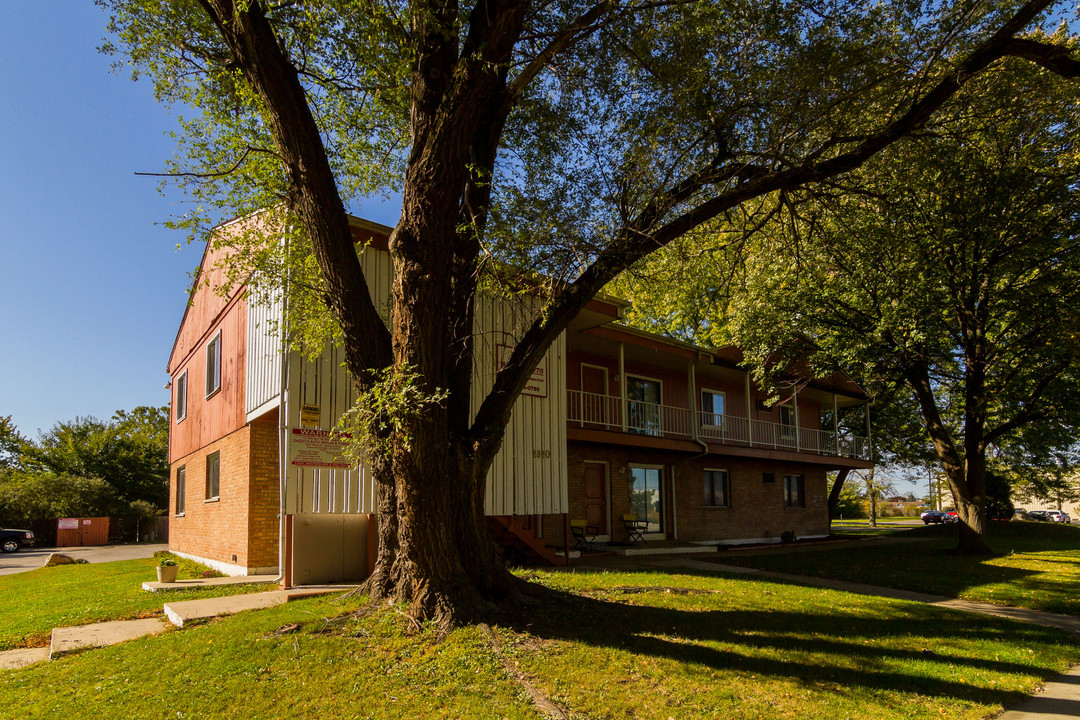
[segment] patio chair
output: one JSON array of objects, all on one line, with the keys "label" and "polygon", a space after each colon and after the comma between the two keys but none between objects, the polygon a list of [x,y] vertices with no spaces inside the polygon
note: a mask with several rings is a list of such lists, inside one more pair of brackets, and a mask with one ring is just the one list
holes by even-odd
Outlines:
[{"label": "patio chair", "polygon": [[597,552],[598,550],[594,543],[600,532],[599,527],[588,525],[585,520],[570,520],[570,528],[571,534],[574,540],[574,545],[572,549],[577,550],[583,553],[592,552]]},{"label": "patio chair", "polygon": [[628,513],[623,515],[624,527],[626,535],[623,543],[627,544],[647,543],[642,534],[647,530],[648,526],[647,521],[639,519],[636,513]]}]

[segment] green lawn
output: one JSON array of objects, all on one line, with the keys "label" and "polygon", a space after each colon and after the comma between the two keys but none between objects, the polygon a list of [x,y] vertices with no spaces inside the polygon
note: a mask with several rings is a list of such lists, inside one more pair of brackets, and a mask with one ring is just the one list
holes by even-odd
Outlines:
[{"label": "green lawn", "polygon": [[952,526],[940,525],[897,531],[896,537],[906,539],[924,538],[926,542],[863,546],[859,544],[814,552],[787,553],[781,547],[770,553],[740,555],[736,552],[724,553],[712,559],[720,563],[741,565],[792,573],[834,578],[1013,606],[1080,615],[1080,527],[1043,523],[1010,523],[991,523],[989,533],[991,545],[1000,555],[988,558],[958,556],[954,551],[957,531]]},{"label": "green lawn", "polygon": [[[1080,659],[1080,649],[1058,631],[897,601],[741,578],[695,574],[554,572],[532,574],[532,578],[560,593],[517,617],[493,623],[502,659],[479,628],[464,628],[440,639],[432,630],[406,636],[403,615],[390,608],[350,620],[332,620],[363,605],[363,597],[344,601],[322,598],[244,614],[110,648],[88,651],[22,670],[0,673],[0,705],[10,717],[179,718],[540,718],[516,676],[522,676],[576,719],[790,718],[795,719],[980,718],[1020,699],[1043,678]],[[274,634],[296,622],[300,630]]]},{"label": "green lawn", "polygon": [[[105,620],[127,619],[161,615],[163,602],[264,590],[267,586],[245,585],[211,589],[174,591],[152,593],[141,590],[141,582],[156,580],[156,559],[147,559],[59,566],[0,576],[0,650],[26,646],[48,645],[50,631],[55,627],[69,626]],[[180,579],[197,577],[207,568],[188,561],[180,561]]]}]

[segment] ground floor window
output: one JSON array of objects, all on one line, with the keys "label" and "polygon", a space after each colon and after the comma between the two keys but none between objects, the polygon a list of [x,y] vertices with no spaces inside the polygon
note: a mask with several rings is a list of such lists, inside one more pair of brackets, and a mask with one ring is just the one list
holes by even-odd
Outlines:
[{"label": "ground floor window", "polygon": [[176,484],[176,489],[175,512],[178,516],[184,514],[185,510],[186,478],[186,466],[182,466],[177,469]]},{"label": "ground floor window", "polygon": [[631,512],[635,513],[638,519],[647,522],[646,532],[653,533],[663,532],[663,509],[662,472],[660,468],[640,467],[630,467],[631,476],[630,497]]},{"label": "ground floor window", "polygon": [[804,486],[803,476],[799,475],[785,475],[783,479],[784,483],[784,503],[786,507],[805,507]]},{"label": "ground floor window", "polygon": [[704,505],[710,507],[730,507],[729,477],[727,470],[704,469]]},{"label": "ground floor window", "polygon": [[206,465],[206,481],[205,496],[207,500],[214,500],[219,498],[220,466],[220,452],[215,452],[207,456]]}]

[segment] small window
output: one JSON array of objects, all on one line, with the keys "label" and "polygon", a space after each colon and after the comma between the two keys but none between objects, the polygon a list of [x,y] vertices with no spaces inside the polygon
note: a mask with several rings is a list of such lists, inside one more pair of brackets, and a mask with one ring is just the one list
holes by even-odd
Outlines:
[{"label": "small window", "polygon": [[176,515],[183,515],[185,511],[186,481],[186,466],[182,466],[178,468],[176,478],[176,488],[175,511]]},{"label": "small window", "polygon": [[180,423],[186,416],[187,394],[187,371],[185,370],[177,377],[176,384],[176,393],[174,409],[175,413],[175,422]]},{"label": "small window", "polygon": [[730,507],[729,479],[727,470],[715,470],[705,469],[704,474],[704,505],[708,507]]},{"label": "small window", "polygon": [[206,492],[205,496],[207,500],[216,500],[219,496],[220,468],[220,452],[215,452],[207,456],[206,465]]},{"label": "small window", "polygon": [[221,384],[221,337],[220,332],[207,344],[206,357],[206,396],[208,397],[220,390]]},{"label": "small window", "polygon": [[786,507],[805,507],[804,486],[803,477],[800,475],[785,475],[783,479],[784,483],[784,503]]}]

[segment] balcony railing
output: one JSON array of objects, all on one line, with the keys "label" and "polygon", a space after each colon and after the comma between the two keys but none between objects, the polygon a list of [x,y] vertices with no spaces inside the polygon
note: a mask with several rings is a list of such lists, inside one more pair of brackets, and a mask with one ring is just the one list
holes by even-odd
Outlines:
[{"label": "balcony railing", "polygon": [[788,450],[805,453],[869,459],[867,438],[824,430],[811,429],[723,414],[696,412],[684,408],[635,400],[624,401],[619,397],[568,389],[568,423],[577,427],[618,431],[632,434],[671,438],[691,438],[695,436],[693,424],[697,419],[696,438],[718,444]]}]

